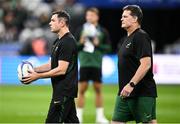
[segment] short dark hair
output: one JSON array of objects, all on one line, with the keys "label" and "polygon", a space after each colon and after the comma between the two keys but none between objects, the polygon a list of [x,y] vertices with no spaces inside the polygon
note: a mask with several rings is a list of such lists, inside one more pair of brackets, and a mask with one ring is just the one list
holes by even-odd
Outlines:
[{"label": "short dark hair", "polygon": [[128,5],[123,8],[123,11],[126,10],[127,10],[131,11],[131,16],[136,16],[138,19],[137,20],[140,25],[142,23],[143,15],[141,8],[137,5]]},{"label": "short dark hair", "polygon": [[91,11],[89,12],[93,12],[99,16],[99,10],[97,8],[93,7],[89,8],[88,8],[86,12]]},{"label": "short dark hair", "polygon": [[59,10],[61,11],[56,11],[51,14],[53,15],[57,14],[58,18],[64,18],[67,26],[69,26],[70,20],[70,15],[65,11],[63,10]]}]

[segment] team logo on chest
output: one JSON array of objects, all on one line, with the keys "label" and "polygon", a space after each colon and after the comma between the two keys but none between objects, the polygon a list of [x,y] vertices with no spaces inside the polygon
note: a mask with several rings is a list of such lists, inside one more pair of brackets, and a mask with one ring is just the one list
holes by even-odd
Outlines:
[{"label": "team logo on chest", "polygon": [[52,50],[52,54],[55,54],[57,52],[58,46],[53,46],[54,48]]},{"label": "team logo on chest", "polygon": [[131,44],[131,42],[129,42],[126,46],[126,48],[130,48]]},{"label": "team logo on chest", "polygon": [[58,47],[59,46],[56,46],[55,51],[57,51]]}]

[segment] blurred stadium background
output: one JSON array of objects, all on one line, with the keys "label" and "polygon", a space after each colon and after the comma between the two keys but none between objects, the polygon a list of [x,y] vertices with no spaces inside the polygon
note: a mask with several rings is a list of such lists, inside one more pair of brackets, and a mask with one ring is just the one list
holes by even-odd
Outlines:
[{"label": "blurred stadium background", "polygon": [[[110,34],[111,40],[112,50],[111,54],[104,56],[103,65],[103,79],[104,85],[103,90],[105,113],[109,120],[111,120],[116,95],[118,90],[117,81],[117,58],[116,53],[121,40],[125,36],[125,32],[120,27],[120,20],[123,6],[129,4],[137,4],[142,7],[144,14],[144,18],[142,28],[148,32],[152,38],[154,46],[154,73],[155,79],[158,85],[157,112],[157,118],[159,123],[180,123],[180,72],[180,32],[177,30],[180,29],[180,0],[101,0],[22,0],[0,0],[0,123],[36,123],[43,123],[46,116],[49,105],[51,94],[50,79],[39,80],[31,85],[25,86],[20,83],[17,78],[17,65],[23,60],[27,60],[31,62],[36,66],[45,63],[48,59],[51,45],[56,36],[50,32],[48,25],[51,12],[58,9],[65,9],[71,14],[71,26],[70,28],[73,34],[79,26],[84,23],[84,14],[87,7],[96,6],[100,11],[100,24],[107,28]],[[92,90],[91,86],[86,95],[87,96],[84,118],[84,123],[95,122],[94,92]]]}]

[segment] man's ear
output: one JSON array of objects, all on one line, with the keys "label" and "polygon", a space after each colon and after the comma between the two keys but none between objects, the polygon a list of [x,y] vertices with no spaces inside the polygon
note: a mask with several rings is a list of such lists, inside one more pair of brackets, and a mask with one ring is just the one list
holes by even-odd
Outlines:
[{"label": "man's ear", "polygon": [[134,22],[137,22],[138,21],[138,17],[137,16],[133,16],[134,20]]},{"label": "man's ear", "polygon": [[62,27],[64,27],[64,25],[66,25],[64,20],[60,20],[60,22],[59,22]]}]

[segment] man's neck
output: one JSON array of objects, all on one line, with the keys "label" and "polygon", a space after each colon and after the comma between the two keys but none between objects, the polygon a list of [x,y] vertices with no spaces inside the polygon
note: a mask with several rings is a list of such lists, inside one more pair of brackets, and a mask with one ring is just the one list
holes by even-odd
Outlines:
[{"label": "man's neck", "polygon": [[127,35],[130,36],[136,29],[140,28],[140,25],[134,25],[132,26],[125,30],[127,30]]},{"label": "man's neck", "polygon": [[62,38],[66,33],[70,32],[68,28],[66,27],[62,29],[61,29],[58,34],[59,38]]},{"label": "man's neck", "polygon": [[98,22],[94,22],[96,23],[92,23],[96,28],[98,26]]}]

